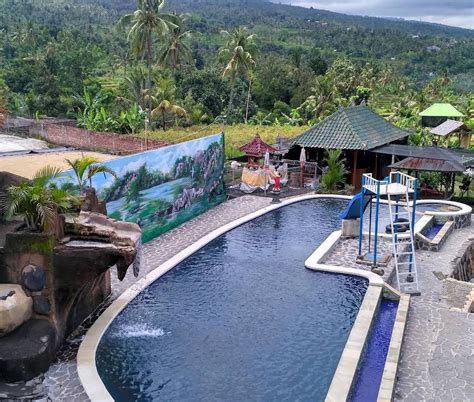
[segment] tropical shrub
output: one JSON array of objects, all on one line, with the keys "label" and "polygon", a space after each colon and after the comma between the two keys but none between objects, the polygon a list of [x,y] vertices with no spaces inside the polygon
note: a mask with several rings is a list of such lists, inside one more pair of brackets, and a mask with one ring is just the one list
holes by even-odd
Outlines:
[{"label": "tropical shrub", "polygon": [[73,205],[77,203],[77,199],[64,190],[55,187],[51,182],[61,174],[61,169],[46,166],[46,167],[38,171],[31,181],[26,180],[18,185],[13,185],[7,188],[6,193],[0,195],[0,209],[7,219],[17,216],[23,216],[26,226],[29,231],[47,231],[53,227],[57,213],[69,210]]},{"label": "tropical shrub", "polygon": [[92,179],[96,174],[103,173],[104,175],[111,174],[114,178],[118,178],[114,170],[105,165],[100,163],[96,158],[87,156],[80,159],[71,160],[65,159],[66,162],[71,168],[74,172],[78,188],[81,195],[85,194],[85,190],[88,182],[90,187],[92,187]]},{"label": "tropical shrub", "polygon": [[331,191],[335,191],[338,187],[340,185],[344,184],[345,180],[345,177],[348,172],[345,166],[345,160],[342,156],[342,150],[326,150],[326,156],[323,160],[327,167],[322,177],[321,182],[322,187],[326,190]]}]

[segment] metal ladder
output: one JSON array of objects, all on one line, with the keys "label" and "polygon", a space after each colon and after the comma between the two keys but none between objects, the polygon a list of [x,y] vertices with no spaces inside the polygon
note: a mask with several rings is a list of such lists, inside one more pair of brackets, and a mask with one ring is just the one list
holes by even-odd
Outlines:
[{"label": "metal ladder", "polygon": [[[418,278],[416,262],[412,215],[409,198],[409,186],[406,186],[406,193],[394,195],[387,192],[388,203],[390,215],[390,224],[392,237],[393,253],[397,278],[398,287],[401,292],[410,294],[419,295]],[[397,231],[403,226],[407,226],[409,231],[401,232]],[[399,220],[405,218],[402,222]]]}]

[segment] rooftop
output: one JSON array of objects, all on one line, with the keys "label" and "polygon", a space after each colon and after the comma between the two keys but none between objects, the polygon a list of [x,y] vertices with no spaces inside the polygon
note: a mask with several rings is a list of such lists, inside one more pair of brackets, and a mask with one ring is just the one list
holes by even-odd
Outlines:
[{"label": "rooftop", "polygon": [[255,137],[251,142],[244,145],[238,149],[248,155],[253,156],[262,157],[267,151],[270,153],[274,153],[278,150],[267,144],[263,141],[258,133],[257,133]]},{"label": "rooftop", "polygon": [[352,150],[368,150],[407,137],[409,133],[397,127],[364,105],[340,108],[330,116],[294,139],[291,144],[309,148],[339,149]]},{"label": "rooftop", "polygon": [[448,103],[435,103],[428,108],[418,114],[421,116],[424,117],[463,117],[464,115],[459,111],[455,107]]},{"label": "rooftop", "polygon": [[430,133],[436,135],[445,136],[450,134],[465,126],[465,124],[461,121],[453,120],[449,119],[447,120],[431,130]]}]

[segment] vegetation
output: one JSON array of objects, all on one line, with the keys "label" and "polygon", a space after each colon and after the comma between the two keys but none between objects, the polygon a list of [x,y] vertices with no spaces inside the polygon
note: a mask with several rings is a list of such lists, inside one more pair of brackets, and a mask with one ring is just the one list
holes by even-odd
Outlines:
[{"label": "vegetation", "polygon": [[331,192],[337,190],[338,186],[343,185],[346,180],[346,176],[348,172],[345,166],[346,161],[342,157],[342,150],[327,150],[325,159],[323,161],[327,166],[325,171],[321,179],[321,184],[323,189]]},{"label": "vegetation", "polygon": [[[3,34],[0,40],[0,97],[5,98],[10,113],[27,116],[42,115],[75,117],[79,125],[93,130],[135,134],[144,130],[167,129],[165,140],[173,141],[175,132],[186,132],[190,126],[204,134],[203,125],[226,122],[232,125],[246,123],[257,127],[274,126],[273,131],[278,132],[284,126],[297,128],[316,123],[342,106],[364,102],[399,126],[413,130],[410,140],[412,144],[429,144],[431,139],[419,124],[418,113],[433,102],[450,102],[471,119],[466,123],[472,127],[474,62],[471,56],[474,49],[474,34],[468,30],[431,24],[358,17],[271,3],[261,0],[131,0],[57,0],[46,2],[30,0],[4,0],[0,5],[0,26]],[[243,138],[230,146],[235,148],[245,142]]]},{"label": "vegetation", "polygon": [[60,189],[52,185],[52,181],[61,174],[61,170],[53,167],[47,166],[36,173],[35,177],[30,181],[25,181],[18,185],[13,185],[8,188],[6,194],[0,194],[0,207],[6,218],[11,218],[18,215],[23,216],[27,229],[31,231],[48,231],[54,225],[57,214],[65,211],[71,208],[78,200],[69,194],[66,190]]},{"label": "vegetation", "polygon": [[114,170],[105,165],[101,163],[94,157],[87,156],[80,159],[71,160],[67,159],[66,160],[67,163],[73,171],[75,175],[79,189],[81,195],[84,195],[87,184],[89,181],[89,186],[93,187],[92,179],[95,175],[100,173],[104,174],[109,174],[116,178],[117,176]]}]

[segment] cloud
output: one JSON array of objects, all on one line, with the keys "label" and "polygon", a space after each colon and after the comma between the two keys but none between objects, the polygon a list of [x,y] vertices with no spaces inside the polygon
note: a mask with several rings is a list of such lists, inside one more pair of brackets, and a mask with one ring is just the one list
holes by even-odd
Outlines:
[{"label": "cloud", "polygon": [[325,0],[324,2],[312,0],[273,0],[273,2],[283,3],[307,7],[311,7],[348,14],[387,17],[395,17],[432,22],[474,29],[474,2],[471,0],[456,0],[452,1],[442,0],[366,0],[362,1],[352,0]]}]

